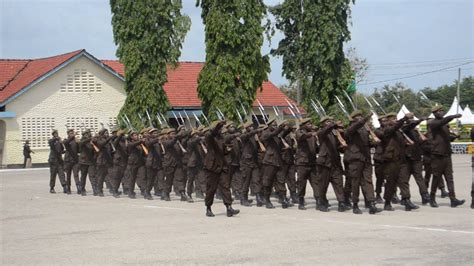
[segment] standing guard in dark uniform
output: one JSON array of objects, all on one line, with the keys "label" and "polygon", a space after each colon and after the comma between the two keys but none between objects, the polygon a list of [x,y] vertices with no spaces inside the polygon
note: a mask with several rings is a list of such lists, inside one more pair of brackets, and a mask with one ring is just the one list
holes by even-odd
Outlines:
[{"label": "standing guard in dark uniform", "polygon": [[266,208],[270,209],[275,208],[271,202],[270,198],[272,190],[272,186],[275,185],[279,198],[282,203],[282,208],[288,208],[289,205],[284,194],[286,191],[284,182],[282,183],[276,179],[277,173],[282,163],[281,154],[282,147],[281,146],[281,141],[278,136],[284,130],[289,133],[287,122],[284,122],[277,127],[275,119],[268,122],[268,128],[263,131],[261,139],[265,146],[266,150],[263,162],[263,178],[262,180],[264,195],[266,202]]},{"label": "standing guard in dark uniform", "polygon": [[29,143],[30,145],[30,141],[28,140],[26,140],[24,145],[23,148],[24,161],[23,168],[26,168],[28,164],[29,166],[27,167],[31,167],[31,153],[35,153],[31,150]]},{"label": "standing guard in dark uniform", "polygon": [[82,137],[79,143],[79,148],[80,152],[79,161],[81,175],[80,179],[81,187],[81,195],[86,197],[86,192],[85,188],[87,181],[87,175],[89,175],[89,179],[93,190],[93,194],[98,196],[96,187],[95,166],[95,151],[91,139],[91,132],[87,129],[82,133]]},{"label": "standing guard in dark uniform", "polygon": [[414,142],[413,145],[407,146],[406,153],[406,163],[401,167],[407,167],[407,171],[409,175],[413,175],[418,186],[419,190],[422,200],[422,204],[425,205],[429,203],[430,199],[426,184],[423,178],[422,173],[422,149],[421,147],[426,137],[416,130],[416,127],[425,119],[414,120],[414,115],[411,113],[407,113],[408,120],[402,128],[403,132]]},{"label": "standing guard in dark uniform", "polygon": [[435,119],[428,121],[428,127],[431,133],[431,141],[432,145],[431,154],[431,163],[433,174],[433,180],[431,186],[431,192],[430,194],[431,198],[430,203],[431,207],[438,207],[435,199],[436,195],[436,190],[443,175],[446,180],[447,185],[451,202],[451,207],[455,207],[464,204],[465,200],[458,200],[455,195],[454,181],[453,177],[452,160],[451,156],[452,152],[451,147],[451,142],[453,139],[450,134],[448,124],[451,120],[462,117],[458,114],[444,117],[445,114],[443,110],[442,106],[436,106],[432,108],[432,112],[435,117]]},{"label": "standing guard in dark uniform", "polygon": [[[207,188],[205,200],[206,210],[206,216],[210,217],[214,217],[214,215],[211,208],[214,200],[215,193],[218,187],[222,193],[223,201],[227,210],[227,216],[231,217],[239,213],[240,211],[232,208],[232,198],[230,190],[230,181],[226,177],[228,176],[222,174],[226,165],[225,157],[226,149],[226,144],[221,132],[221,131],[226,121],[214,121],[210,127],[210,131],[206,133],[205,138],[206,142],[207,152],[204,162],[204,167],[207,179]],[[229,138],[230,142],[233,139]]]},{"label": "standing guard in dark uniform", "polygon": [[375,214],[382,210],[375,207],[375,201],[374,189],[372,181],[372,169],[370,149],[371,149],[371,144],[368,130],[364,127],[371,118],[372,114],[363,117],[361,111],[357,110],[350,115],[351,122],[344,133],[345,140],[347,141],[348,146],[344,154],[344,160],[347,162],[346,175],[350,177],[352,192],[353,214],[360,214],[362,213],[358,206],[360,188],[362,190],[369,204],[369,214]]},{"label": "standing guard in dark uniform", "polygon": [[329,203],[326,196],[329,184],[331,184],[336,195],[338,203],[338,211],[343,212],[350,209],[350,206],[346,206],[344,203],[343,184],[343,176],[342,178],[343,170],[339,149],[339,145],[338,141],[333,133],[333,129],[337,126],[334,122],[333,118],[329,116],[326,116],[320,119],[321,127],[318,133],[318,137],[320,145],[318,156],[316,161],[320,182],[320,199],[319,210],[323,212],[329,211]]},{"label": "standing guard in dark uniform", "polygon": [[81,194],[81,183],[79,177],[79,145],[76,139],[75,133],[73,129],[69,129],[67,132],[68,137],[63,141],[64,146],[66,150],[64,158],[65,165],[66,179],[67,187],[70,192],[71,180],[71,176],[73,173],[77,191],[77,194]]},{"label": "standing guard in dark uniform", "polygon": [[96,170],[97,192],[99,197],[104,197],[103,188],[104,182],[108,173],[108,171],[113,162],[112,158],[112,154],[110,152],[110,142],[112,138],[109,137],[108,130],[104,128],[99,131],[97,136],[92,139],[93,144],[98,148],[96,159]]},{"label": "standing guard in dark uniform", "polygon": [[64,172],[64,162],[62,156],[64,152],[64,147],[61,142],[61,140],[58,135],[58,131],[53,129],[52,136],[53,136],[48,142],[50,149],[49,157],[48,161],[50,168],[50,193],[56,193],[54,189],[56,180],[56,176],[58,176],[61,184],[63,188],[63,193],[70,193],[67,187]]}]

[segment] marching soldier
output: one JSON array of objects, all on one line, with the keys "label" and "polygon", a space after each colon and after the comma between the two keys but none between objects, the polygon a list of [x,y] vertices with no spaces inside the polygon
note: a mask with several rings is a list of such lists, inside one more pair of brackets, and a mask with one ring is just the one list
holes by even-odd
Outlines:
[{"label": "marching soldier", "polygon": [[448,187],[449,195],[451,202],[451,207],[455,207],[464,204],[465,200],[458,200],[455,195],[453,174],[451,154],[452,154],[451,147],[451,138],[448,124],[451,120],[462,117],[458,114],[444,117],[445,114],[442,106],[436,106],[432,108],[432,112],[435,117],[435,119],[428,121],[428,127],[431,133],[432,146],[431,153],[431,163],[433,174],[433,180],[431,186],[431,195],[430,205],[435,208],[438,207],[435,199],[438,186],[442,176],[444,176]]},{"label": "marching soldier", "polygon": [[125,174],[129,179],[129,192],[128,194],[129,198],[134,199],[136,198],[136,194],[134,191],[139,168],[144,165],[144,154],[143,145],[144,141],[139,139],[139,134],[135,131],[131,131],[129,136],[129,140],[127,144],[127,151],[129,155],[128,157],[126,171],[125,169]]},{"label": "marching soldier", "polygon": [[268,128],[262,132],[262,142],[264,143],[266,150],[263,162],[263,178],[262,182],[263,186],[266,208],[270,209],[275,208],[271,202],[270,197],[273,185],[275,185],[279,198],[282,203],[282,208],[288,208],[289,204],[286,200],[286,195],[283,194],[286,192],[284,181],[276,179],[277,173],[282,163],[281,154],[281,141],[278,136],[284,129],[287,135],[289,132],[287,122],[284,122],[277,127],[275,119],[268,122]]},{"label": "marching soldier", "polygon": [[195,189],[195,187],[199,187],[199,182],[198,178],[199,169],[202,168],[202,157],[200,153],[201,139],[199,135],[199,131],[202,127],[198,129],[193,129],[191,132],[190,137],[187,142],[187,152],[189,153],[189,157],[187,163],[187,175],[188,179],[186,191],[187,191],[188,202],[193,202],[192,195]]},{"label": "marching soldier", "polygon": [[99,197],[104,197],[103,190],[103,186],[109,169],[112,164],[112,156],[110,152],[110,145],[111,137],[109,137],[108,130],[104,128],[99,131],[97,136],[92,139],[92,143],[98,148],[96,159],[96,170],[97,192]]},{"label": "marching soldier", "polygon": [[[428,138],[423,142],[421,146],[423,155],[422,160],[423,160],[424,178],[425,183],[428,190],[429,190],[430,186],[430,181],[432,176],[431,161],[431,150],[432,146],[431,141],[431,134],[428,129],[426,136]],[[439,183],[438,189],[441,191],[441,198],[445,198],[449,196],[449,195],[445,188],[445,183],[443,179],[441,179]]]},{"label": "marching soldier", "polygon": [[333,118],[329,116],[326,116],[321,119],[320,123],[322,125],[318,133],[318,137],[320,145],[318,156],[316,163],[318,167],[318,171],[320,182],[320,203],[319,210],[323,212],[329,211],[329,203],[326,196],[330,182],[338,200],[338,211],[343,212],[350,209],[350,207],[344,204],[343,183],[343,176],[342,178],[343,171],[339,149],[338,141],[333,133],[333,129],[335,129],[336,125]]},{"label": "marching soldier", "polygon": [[56,176],[58,176],[61,184],[63,187],[63,193],[70,193],[67,187],[64,172],[64,163],[62,155],[65,151],[60,139],[58,135],[58,131],[53,129],[52,136],[53,136],[48,142],[50,149],[49,157],[48,161],[50,168],[50,193],[56,193],[54,189],[56,180]]},{"label": "marching soldier", "polygon": [[151,195],[151,191],[155,182],[156,177],[160,168],[161,162],[161,144],[159,141],[159,136],[157,128],[151,128],[148,132],[148,136],[145,140],[145,145],[148,150],[148,155],[146,156],[146,160],[145,164],[146,168],[146,183],[144,199],[153,200],[153,198]]},{"label": "marching soldier", "polygon": [[123,185],[124,194],[128,193],[127,188],[128,190],[128,185],[125,181],[124,175],[127,164],[128,157],[126,136],[125,138],[123,130],[118,130],[116,136],[113,140],[112,144],[113,144],[115,148],[115,152],[113,155],[113,165],[111,177],[111,181],[113,189],[113,196],[118,198],[120,194],[119,191],[120,183],[124,184]]},{"label": "marching soldier", "polygon": [[316,179],[316,155],[317,151],[316,134],[313,130],[313,126],[309,117],[301,121],[299,128],[296,132],[296,138],[297,146],[295,160],[296,171],[298,175],[297,181],[298,201],[298,209],[305,210],[305,201],[304,199],[306,191],[306,185],[308,180],[310,181],[317,204],[319,204],[319,185]]},{"label": "marching soldier", "polygon": [[422,151],[421,147],[426,138],[426,137],[414,128],[425,119],[414,120],[414,115],[411,113],[407,113],[408,119],[402,129],[407,136],[414,142],[413,145],[407,146],[406,153],[406,163],[401,166],[408,169],[403,171],[407,171],[409,175],[413,175],[418,186],[419,190],[422,200],[422,204],[425,205],[430,202],[430,198],[427,189],[427,187],[422,175]]},{"label": "marching soldier", "polygon": [[183,152],[185,151],[183,146],[181,145],[180,140],[186,136],[187,132],[183,130],[176,134],[175,129],[165,129],[165,135],[162,143],[166,152],[163,159],[163,164],[165,179],[165,186],[164,193],[161,198],[166,201],[170,201],[170,195],[173,184],[176,186],[176,190],[180,193],[181,197],[181,201],[187,201],[187,197],[185,193],[185,182],[186,182],[182,166],[182,160]]},{"label": "marching soldier", "polygon": [[[296,186],[295,167],[294,163],[295,157],[295,146],[296,142],[293,135],[296,128],[293,121],[289,121],[289,133],[282,139],[286,142],[288,146],[282,150],[282,164],[280,169],[277,174],[277,178],[284,181],[282,182],[286,184],[290,193],[291,203],[295,204],[298,203],[298,199],[296,191]],[[285,193],[286,196],[286,190]]]},{"label": "marching soldier", "polygon": [[[258,178],[258,144],[256,140],[256,134],[261,130],[257,129],[254,129],[252,122],[247,122],[243,125],[244,131],[240,136],[240,139],[242,143],[241,152],[240,164],[240,168],[242,183],[240,190],[240,202],[242,206],[251,206],[251,200],[248,199],[249,188],[251,183],[257,183]],[[257,192],[257,201],[260,206],[262,206],[263,202],[261,198],[260,188]],[[253,186],[258,187],[258,183]]]},{"label": "marching soldier", "polygon": [[384,163],[384,175],[386,179],[385,191],[384,195],[385,203],[384,210],[388,211],[392,211],[394,210],[391,205],[391,201],[396,191],[397,184],[399,186],[405,206],[405,211],[410,211],[413,209],[418,209],[419,207],[412,203],[410,199],[409,182],[408,184],[409,174],[405,171],[401,171],[402,164],[405,159],[405,139],[400,130],[404,123],[408,118],[406,116],[397,122],[395,113],[390,113],[386,115],[387,122],[380,127],[376,132],[377,136],[381,139],[381,143],[383,151],[382,156]]},{"label": "marching soldier", "polygon": [[372,181],[372,169],[370,149],[371,147],[368,130],[364,127],[372,116],[372,113],[363,118],[361,111],[357,110],[350,115],[351,122],[344,133],[345,140],[347,141],[348,146],[344,154],[344,160],[347,161],[346,175],[350,177],[352,192],[353,214],[362,214],[362,211],[358,208],[359,194],[361,188],[369,204],[369,213],[374,214],[381,211],[381,210],[375,207],[375,202],[374,189]]},{"label": "marching soldier", "polygon": [[71,175],[73,174],[77,190],[77,194],[81,194],[81,183],[79,177],[79,145],[76,139],[75,133],[73,129],[69,129],[67,132],[68,137],[63,141],[66,150],[64,158],[65,165],[66,179],[67,187],[70,192],[71,180]]},{"label": "marching soldier", "polygon": [[82,137],[79,143],[79,148],[80,152],[79,161],[81,176],[80,175],[81,193],[82,196],[86,196],[86,192],[85,188],[87,181],[87,176],[89,176],[90,183],[93,189],[93,194],[97,196],[95,173],[95,151],[91,139],[91,132],[87,129],[82,133]]},{"label": "marching soldier", "polygon": [[205,138],[206,142],[207,152],[204,162],[204,167],[207,178],[207,187],[205,200],[206,210],[206,217],[214,217],[214,215],[211,208],[213,204],[215,193],[218,187],[222,193],[223,201],[227,210],[227,216],[231,217],[238,214],[240,211],[231,207],[232,199],[230,189],[230,180],[226,179],[226,175],[221,174],[226,166],[226,162],[224,157],[226,152],[226,144],[222,135],[221,131],[226,121],[214,121],[210,127],[210,131],[206,133]]}]

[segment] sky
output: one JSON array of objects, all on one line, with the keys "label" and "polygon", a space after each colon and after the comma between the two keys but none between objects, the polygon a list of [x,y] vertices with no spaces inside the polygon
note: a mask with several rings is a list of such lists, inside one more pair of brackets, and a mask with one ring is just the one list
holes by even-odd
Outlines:
[{"label": "sky", "polygon": [[[357,0],[352,7],[351,30],[351,40],[344,47],[355,47],[358,56],[367,60],[369,67],[366,78],[357,85],[359,92],[370,93],[375,87],[401,82],[414,90],[451,84],[457,79],[459,67],[462,77],[474,74],[474,0]],[[79,49],[85,49],[99,59],[116,59],[113,38],[109,0],[0,0],[0,58],[38,58],[51,56]],[[195,6],[195,0],[183,0],[183,12],[191,17],[192,25],[184,42],[180,61],[205,61],[204,27],[200,15],[201,9]],[[282,75],[282,59],[272,57],[269,78],[276,86],[289,83]],[[282,37],[282,33],[278,33],[262,47],[262,53],[266,54],[271,48],[275,48]],[[267,5],[274,5],[284,0],[263,0]]]}]

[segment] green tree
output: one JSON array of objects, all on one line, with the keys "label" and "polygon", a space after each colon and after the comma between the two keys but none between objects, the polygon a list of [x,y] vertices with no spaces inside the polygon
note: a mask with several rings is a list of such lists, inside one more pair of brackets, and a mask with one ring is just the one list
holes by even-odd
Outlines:
[{"label": "green tree", "polygon": [[268,56],[262,56],[260,51],[263,43],[265,27],[262,22],[266,14],[266,7],[262,0],[235,0],[231,1],[211,0],[197,0],[196,5],[202,8],[201,16],[205,27],[206,61],[198,80],[198,95],[201,100],[203,111],[214,119],[217,107],[226,115],[227,119],[237,121],[236,106],[240,105],[239,100],[248,110],[255,99],[257,90],[267,78],[270,68]]},{"label": "green tree", "polygon": [[127,96],[124,105],[121,109],[119,116],[126,114],[131,120],[133,126],[138,129],[145,125],[138,119],[138,113],[145,117],[146,109],[153,114],[159,112],[166,112],[169,108],[168,100],[163,87],[167,80],[167,66],[176,67],[186,33],[190,27],[190,18],[180,12],[182,5],[181,0],[143,0],[139,1],[119,0],[110,0],[114,38],[117,49],[116,55],[125,66],[125,89]]},{"label": "green tree", "polygon": [[284,38],[279,42],[278,47],[270,52],[274,55],[283,57],[283,75],[292,83],[301,82],[303,105],[307,110],[313,111],[310,107],[310,100],[317,98],[326,108],[336,103],[334,95],[341,95],[342,90],[345,90],[350,83],[354,72],[344,54],[343,47],[344,43],[350,40],[350,32],[348,28],[348,20],[350,16],[350,0],[317,1],[301,0],[288,0],[270,9],[276,20],[276,28],[284,33]]},{"label": "green tree", "polygon": [[[452,103],[453,99],[457,94],[457,81],[455,81],[450,85],[444,85],[434,89],[427,87],[422,90],[425,94],[432,102],[432,104],[437,103],[443,105],[447,111],[450,107]],[[460,90],[460,99],[461,97],[460,105],[464,107],[468,105],[473,108],[474,104],[474,76],[469,76],[461,79]]]}]

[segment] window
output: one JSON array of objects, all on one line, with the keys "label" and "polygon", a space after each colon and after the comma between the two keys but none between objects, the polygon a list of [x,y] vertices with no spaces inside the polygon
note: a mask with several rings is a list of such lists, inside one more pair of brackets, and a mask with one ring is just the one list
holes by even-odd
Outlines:
[{"label": "window", "polygon": [[55,129],[55,119],[46,117],[29,117],[21,119],[21,129],[23,141],[30,140],[31,146],[33,148],[48,148],[48,141],[51,137],[52,130]]},{"label": "window", "polygon": [[68,128],[73,128],[76,132],[80,133],[86,129],[90,129],[92,132],[100,130],[98,118],[88,117],[67,117],[66,120],[66,124]]},{"label": "window", "polygon": [[67,79],[66,82],[61,84],[61,92],[85,93],[98,93],[102,92],[102,84],[97,81],[94,75],[90,73],[85,69],[75,69],[73,74],[67,75]]}]

